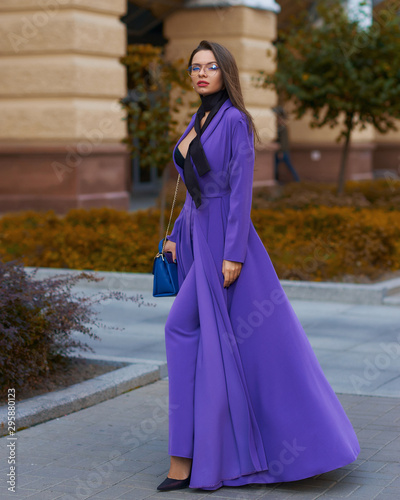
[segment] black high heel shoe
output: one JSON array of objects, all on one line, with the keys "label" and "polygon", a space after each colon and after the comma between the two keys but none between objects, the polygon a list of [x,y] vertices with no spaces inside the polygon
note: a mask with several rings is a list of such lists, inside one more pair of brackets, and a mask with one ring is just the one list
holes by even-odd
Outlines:
[{"label": "black high heel shoe", "polygon": [[157,490],[166,491],[186,488],[189,486],[191,475],[191,471],[189,475],[186,479],[181,480],[170,478],[167,477],[157,488]]}]

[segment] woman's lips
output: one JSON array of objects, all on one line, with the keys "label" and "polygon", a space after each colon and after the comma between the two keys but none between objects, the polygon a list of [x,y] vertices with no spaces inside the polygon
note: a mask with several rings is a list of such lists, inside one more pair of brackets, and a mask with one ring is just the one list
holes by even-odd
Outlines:
[{"label": "woman's lips", "polygon": [[197,85],[200,86],[207,86],[208,84],[208,82],[198,82]]}]

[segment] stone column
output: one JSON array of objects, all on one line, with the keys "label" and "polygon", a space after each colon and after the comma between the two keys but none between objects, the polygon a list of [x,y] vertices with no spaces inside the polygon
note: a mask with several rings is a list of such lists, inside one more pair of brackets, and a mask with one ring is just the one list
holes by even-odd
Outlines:
[{"label": "stone column", "polygon": [[273,156],[276,146],[272,141],[276,136],[276,118],[271,108],[277,104],[277,94],[270,90],[255,88],[251,81],[251,76],[256,75],[258,70],[269,72],[275,71],[274,57],[267,58],[267,48],[275,55],[275,48],[272,42],[276,38],[277,22],[277,13],[281,9],[274,0],[233,0],[212,2],[207,0],[188,0],[182,8],[169,15],[164,22],[164,35],[169,41],[166,48],[166,53],[169,60],[184,59],[185,64],[194,48],[204,39],[222,44],[232,52],[238,65],[246,107],[253,116],[262,141],[256,148],[256,162],[254,174],[254,186],[275,185],[273,169]]},{"label": "stone column", "polygon": [[3,0],[0,4],[0,34],[2,41],[0,52],[0,94],[2,114],[0,125],[0,212],[28,209],[53,209],[61,214],[71,208],[105,206],[127,208],[129,204],[128,157],[126,146],[120,142],[126,135],[126,125],[118,99],[126,95],[125,69],[118,60],[126,51],[125,27],[118,19],[126,10],[126,0],[11,0]]}]

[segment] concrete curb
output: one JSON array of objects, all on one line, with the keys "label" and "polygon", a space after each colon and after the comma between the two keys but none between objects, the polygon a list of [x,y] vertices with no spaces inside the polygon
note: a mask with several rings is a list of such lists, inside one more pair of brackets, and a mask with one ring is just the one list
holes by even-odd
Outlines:
[{"label": "concrete curb", "polygon": [[372,284],[341,283],[329,282],[297,282],[289,280],[281,280],[281,283],[289,299],[293,299],[317,301],[339,302],[353,304],[378,305],[399,305],[398,297],[396,294],[400,293],[400,278],[397,278]]},{"label": "concrete curb", "polygon": [[[372,284],[341,283],[333,282],[323,282],[280,280],[283,288],[289,299],[302,300],[342,302],[352,304],[379,305],[385,305],[400,306],[400,278],[396,278]],[[127,292],[132,291],[139,291],[152,293],[153,287],[153,274],[147,273],[91,272],[104,280],[98,282],[81,282],[80,286],[85,288],[98,289],[118,290]],[[36,277],[40,279],[51,277],[57,274],[79,274],[79,270],[44,268],[38,268]],[[26,267],[27,272],[32,272],[36,268]]]},{"label": "concrete curb", "polygon": [[[167,363],[133,358],[118,358],[95,356],[86,358],[93,362],[111,362],[123,364],[123,367],[61,390],[41,395],[16,403],[16,423],[17,431],[88,407],[120,395],[126,392],[151,383],[167,376]],[[7,406],[2,406],[0,410],[0,436],[8,435],[7,420]]]}]

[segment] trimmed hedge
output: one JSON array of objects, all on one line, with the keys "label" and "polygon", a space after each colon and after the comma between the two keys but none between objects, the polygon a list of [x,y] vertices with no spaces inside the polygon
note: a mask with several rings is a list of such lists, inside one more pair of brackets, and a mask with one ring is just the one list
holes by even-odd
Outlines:
[{"label": "trimmed hedge", "polygon": [[399,213],[350,207],[320,207],[301,210],[286,209],[279,212],[272,210],[253,210],[252,219],[258,233],[265,245],[280,279],[294,279],[319,281],[328,280],[338,280],[345,275],[366,276],[371,279],[376,279],[385,272],[400,270],[400,218]]},{"label": "trimmed hedge", "polygon": [[58,216],[52,211],[41,213],[30,211],[23,213],[6,215],[0,219],[0,258],[6,261],[20,257],[26,266],[31,266],[128,272],[149,272],[150,265],[157,250],[158,238],[158,228],[160,212],[156,210],[130,214],[124,211],[103,208],[90,210],[78,209],[71,210],[65,217]]},{"label": "trimmed hedge", "polygon": [[[286,209],[278,211],[270,209],[252,209],[252,220],[270,256],[277,273],[281,279],[322,280],[340,280],[344,275],[364,276],[375,279],[386,272],[400,270],[400,217],[398,212],[375,209],[351,207],[320,207],[300,210]],[[150,272],[159,241],[158,230],[160,211],[155,209],[133,213],[104,208],[87,210],[82,209],[72,210],[63,218],[51,211],[44,213],[29,212],[4,215],[0,220],[0,258],[6,262],[20,257],[25,265],[32,266],[127,272]],[[166,222],[170,213],[166,210],[165,217]],[[179,208],[174,215],[178,216]]]},{"label": "trimmed hedge", "polygon": [[292,182],[282,186],[255,188],[253,196],[253,208],[271,208],[280,210],[284,208],[301,209],[319,206],[343,206],[375,209],[380,208],[391,210],[400,210],[400,179],[389,178],[381,179],[346,182],[343,195],[338,195],[336,183],[320,183],[308,181]]}]

